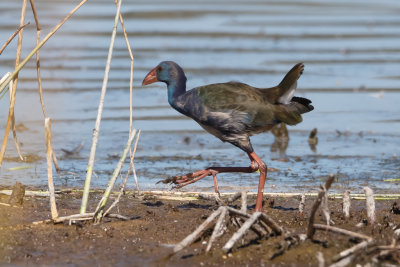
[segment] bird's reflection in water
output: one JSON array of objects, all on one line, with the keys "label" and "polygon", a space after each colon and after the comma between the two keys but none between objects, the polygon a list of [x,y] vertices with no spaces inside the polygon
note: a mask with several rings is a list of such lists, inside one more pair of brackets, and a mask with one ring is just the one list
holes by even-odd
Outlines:
[{"label": "bird's reflection in water", "polygon": [[318,141],[317,132],[317,128],[314,128],[310,133],[308,140],[309,145],[311,150],[315,153],[317,152],[316,145],[317,147]]},{"label": "bird's reflection in water", "polygon": [[276,159],[280,161],[288,161],[288,159],[286,153],[289,141],[289,136],[287,128],[285,123],[281,123],[273,127],[271,131],[275,137],[274,142],[271,146],[271,152],[277,153],[275,152],[279,152],[279,156],[274,156],[274,159]]}]

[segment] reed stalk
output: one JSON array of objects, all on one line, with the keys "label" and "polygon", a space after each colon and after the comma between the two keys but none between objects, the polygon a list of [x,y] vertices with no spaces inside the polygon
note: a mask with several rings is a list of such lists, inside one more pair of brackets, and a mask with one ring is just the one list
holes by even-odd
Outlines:
[{"label": "reed stalk", "polygon": [[49,32],[45,37],[28,55],[14,70],[10,77],[4,82],[0,85],[0,94],[3,94],[3,91],[9,83],[19,72],[39,49],[47,42],[49,38],[54,35],[57,30],[72,16],[82,5],[88,1],[89,0],[82,0],[67,16]]},{"label": "reed stalk", "polygon": [[55,192],[52,173],[52,159],[51,132],[51,122],[50,118],[45,118],[45,127],[46,145],[47,151],[46,155],[47,155],[48,176],[48,183],[50,198],[50,203],[52,219],[57,219],[58,215],[55,198]]},{"label": "reed stalk", "polygon": [[102,198],[99,203],[96,209],[94,217],[95,222],[99,222],[103,216],[103,212],[106,204],[110,195],[111,191],[115,184],[117,178],[122,168],[124,162],[132,144],[134,137],[135,139],[136,133],[137,131],[134,129],[129,137],[128,141],[125,148],[115,169],[109,181],[107,188],[104,193]]},{"label": "reed stalk", "polygon": [[29,22],[23,25],[18,27],[18,28],[14,33],[14,34],[10,36],[6,42],[5,42],[3,46],[0,50],[0,56],[2,53],[8,45],[19,32],[26,26],[30,24]]},{"label": "reed stalk", "polygon": [[[0,84],[0,94],[2,94],[3,90],[7,90],[7,86],[14,78],[18,76],[19,71],[24,67],[29,60],[48,40],[80,7],[88,0],[82,0],[82,2],[75,7],[61,22],[52,29],[50,33],[46,35],[46,36],[28,55],[20,64],[16,65],[14,71],[6,80],[6,81]],[[12,102],[10,106],[8,119],[5,131],[5,136],[3,139],[3,144],[0,151],[0,167],[1,167],[4,157],[6,147],[8,138],[8,134],[10,130],[11,125],[11,121],[14,114],[15,98],[16,90],[13,90],[13,97]],[[25,13],[26,9],[27,0],[24,1],[25,10],[21,13]],[[18,34],[22,35],[22,29]],[[21,19],[22,22],[22,16]],[[23,25],[23,23],[20,24]]]},{"label": "reed stalk", "polygon": [[[7,145],[9,132],[12,128],[14,140],[19,157],[23,160],[23,157],[21,156],[17,140],[16,138],[15,125],[14,111],[16,94],[18,79],[18,75],[10,75],[5,82],[3,82],[0,86],[4,86],[8,85],[11,81],[13,82],[12,87],[10,93],[10,101],[9,112],[2,145],[0,151],[0,167],[1,167]],[[25,19],[26,12],[27,0],[24,0],[22,5],[20,23],[20,27],[22,27],[18,34],[17,54],[16,55],[15,68],[19,67],[21,54],[23,33],[23,27]]]},{"label": "reed stalk", "polygon": [[100,127],[102,113],[107,86],[110,67],[115,39],[118,22],[118,20],[120,13],[121,4],[122,0],[119,0],[115,17],[114,24],[112,32],[108,55],[103,82],[99,104],[98,108],[98,112],[96,120],[95,127],[93,130],[92,144],[89,159],[86,176],[83,195],[81,204],[80,213],[82,214],[86,212],[91,180],[91,176],[92,176],[95,157]]},{"label": "reed stalk", "polygon": [[[40,62],[39,49],[36,53],[36,66],[37,74],[38,88],[40,101],[42,110],[45,119],[47,117],[43,97],[43,93],[41,76],[40,67]],[[34,0],[30,0],[30,3],[32,10],[34,16],[37,33],[36,36],[36,44],[37,46],[40,42],[40,37],[42,29],[41,28],[38,17],[36,9],[34,2]],[[61,176],[61,172],[55,152],[54,153],[54,149],[52,152],[52,158],[56,171],[60,178]]]}]

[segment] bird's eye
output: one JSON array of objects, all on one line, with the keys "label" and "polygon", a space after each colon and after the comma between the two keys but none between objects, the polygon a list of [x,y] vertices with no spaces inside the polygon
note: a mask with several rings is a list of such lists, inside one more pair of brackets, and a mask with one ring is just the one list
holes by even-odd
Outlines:
[{"label": "bird's eye", "polygon": [[160,72],[164,69],[161,67],[162,66],[158,67],[158,72]]}]

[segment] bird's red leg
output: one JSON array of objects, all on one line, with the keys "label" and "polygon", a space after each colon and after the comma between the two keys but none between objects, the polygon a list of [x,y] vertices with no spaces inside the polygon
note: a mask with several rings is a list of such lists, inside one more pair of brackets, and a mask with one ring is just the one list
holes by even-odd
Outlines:
[{"label": "bird's red leg", "polygon": [[255,210],[260,212],[262,209],[263,191],[267,173],[267,167],[265,163],[261,160],[255,152],[253,152],[248,154],[248,156],[251,161],[250,167],[211,167],[207,168],[207,169],[177,177],[172,181],[172,182],[178,185],[174,188],[181,188],[189,184],[196,182],[201,179],[207,176],[213,176],[215,192],[219,194],[218,184],[216,174],[221,173],[230,172],[234,172],[251,173],[259,170],[260,172],[258,191]]},{"label": "bird's red leg", "polygon": [[253,160],[256,162],[258,166],[258,170],[260,171],[259,183],[258,188],[255,211],[262,211],[262,207],[263,193],[264,185],[266,180],[267,170],[267,166],[258,156],[255,152],[253,152],[249,154],[249,158],[250,157],[253,159],[252,162],[253,164]]}]

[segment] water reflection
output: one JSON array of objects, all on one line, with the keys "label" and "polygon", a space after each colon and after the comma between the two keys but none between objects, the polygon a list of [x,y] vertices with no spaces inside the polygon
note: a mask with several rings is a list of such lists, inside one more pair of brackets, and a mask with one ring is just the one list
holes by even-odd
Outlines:
[{"label": "water reflection", "polygon": [[280,161],[288,161],[287,154],[286,156],[286,151],[288,147],[289,141],[289,134],[285,123],[281,123],[279,124],[274,126],[271,130],[271,131],[274,136],[274,141],[271,146],[271,152],[279,152],[279,157],[274,159],[276,159]]}]

